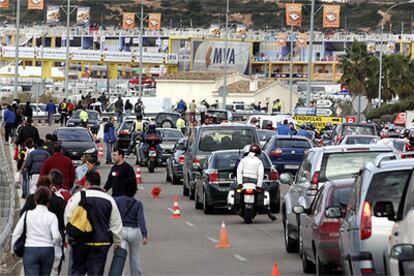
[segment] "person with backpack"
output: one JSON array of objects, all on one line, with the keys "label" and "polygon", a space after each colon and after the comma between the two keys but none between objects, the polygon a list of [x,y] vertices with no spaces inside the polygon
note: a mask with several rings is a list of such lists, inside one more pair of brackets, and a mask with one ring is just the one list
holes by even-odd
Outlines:
[{"label": "person with backpack", "polygon": [[36,148],[28,154],[26,160],[25,165],[27,169],[30,182],[29,187],[29,194],[33,194],[35,192],[37,183],[39,178],[41,168],[43,164],[50,156],[49,152],[45,149],[45,143],[43,140],[39,139],[36,143]]},{"label": "person with backpack", "polygon": [[[86,190],[75,193],[71,198],[66,206],[64,218],[66,227],[73,253],[72,275],[103,275],[105,267],[108,251],[113,242],[116,248],[121,246],[121,242],[122,220],[117,206],[114,199],[109,195],[100,187],[101,179],[98,173],[92,173],[87,176],[86,181]],[[84,231],[75,237],[72,230],[77,224],[76,215],[80,213],[79,207],[87,206],[85,210],[87,214],[87,224],[92,227],[86,227]]]},{"label": "person with backpack", "polygon": [[145,107],[141,99],[138,99],[138,100],[134,107],[134,111],[136,115],[141,114],[141,116],[144,116],[144,111]]},{"label": "person with backpack", "polygon": [[124,196],[116,197],[115,199],[122,218],[122,222],[123,226],[122,231],[122,247],[128,250],[130,269],[130,275],[141,275],[142,272],[140,264],[139,251],[140,244],[146,245],[148,242],[147,236],[148,236],[144,214],[144,208],[142,202],[134,198],[137,191],[137,187],[135,181],[127,183]]},{"label": "person with backpack", "polygon": [[131,115],[132,114],[133,106],[130,102],[130,101],[128,98],[125,104],[125,112],[127,117]]},{"label": "person with backpack", "polygon": [[66,101],[66,98],[64,98],[62,102],[59,105],[58,110],[60,114],[60,122],[61,126],[67,125],[66,124],[68,113],[68,105]]}]

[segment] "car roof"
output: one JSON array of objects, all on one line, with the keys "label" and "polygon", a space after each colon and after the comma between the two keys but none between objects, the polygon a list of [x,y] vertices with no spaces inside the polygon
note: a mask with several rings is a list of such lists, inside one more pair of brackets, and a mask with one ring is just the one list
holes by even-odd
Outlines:
[{"label": "car roof", "polygon": [[275,135],[276,135],[278,134],[274,131],[276,130],[262,129],[256,129],[257,132],[262,132],[271,133]]},{"label": "car roof", "polygon": [[326,190],[331,189],[345,187],[352,187],[353,184],[355,180],[355,178],[347,178],[349,179],[344,179],[327,181],[324,185]]},{"label": "car roof", "polygon": [[385,145],[377,144],[370,144],[368,145],[336,145],[334,146],[316,147],[308,150],[311,151],[320,151],[328,153],[343,152],[347,151],[352,152],[354,149],[355,151],[367,149],[367,151],[380,151],[389,152],[395,150]]},{"label": "car roof", "polygon": [[375,127],[375,124],[369,123],[342,123],[342,126],[368,126]]},{"label": "car roof", "polygon": [[214,128],[219,128],[224,127],[222,128],[229,127],[239,127],[248,128],[257,129],[254,126],[245,124],[237,123],[228,122],[228,123],[215,124],[207,125],[198,126],[195,128],[199,129]]},{"label": "car roof", "polygon": [[287,140],[285,139],[299,140],[303,140],[311,142],[309,139],[304,136],[292,135],[276,135],[276,136],[271,139],[273,139],[277,140],[278,139],[282,139]]},{"label": "car roof", "polygon": [[351,135],[346,135],[345,138],[379,138],[379,137],[375,135],[370,135],[358,134],[355,134]]},{"label": "car roof", "polygon": [[377,162],[369,162],[365,164],[365,168],[366,168],[371,171],[380,171],[385,170],[383,171],[392,170],[401,170],[414,169],[414,164],[413,159],[407,158],[408,159],[403,159],[387,160],[381,161],[378,165],[374,164]]},{"label": "car roof", "polygon": [[180,113],[176,112],[165,111],[157,113],[157,116],[161,114],[161,115],[166,114],[171,115],[175,115],[180,116]]},{"label": "car roof", "polygon": [[170,131],[181,132],[179,129],[173,128],[155,128],[158,130],[166,130]]},{"label": "car roof", "polygon": [[77,126],[79,127],[60,127],[56,129],[56,131],[63,130],[82,130],[87,131],[89,130],[83,127]]}]

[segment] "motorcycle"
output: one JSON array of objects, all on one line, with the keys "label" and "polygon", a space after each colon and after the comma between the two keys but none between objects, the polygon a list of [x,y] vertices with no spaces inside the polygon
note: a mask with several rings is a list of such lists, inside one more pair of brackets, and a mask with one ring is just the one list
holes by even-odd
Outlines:
[{"label": "motorcycle", "polygon": [[270,195],[268,191],[264,191],[260,194],[257,190],[256,184],[252,183],[244,183],[235,190],[230,190],[227,198],[228,206],[229,210],[234,210],[237,214],[243,218],[245,223],[248,224],[252,223],[253,220],[257,214],[267,214],[269,209],[270,201]]},{"label": "motorcycle", "polygon": [[148,137],[146,137],[145,142],[144,144],[140,143],[140,145],[137,151],[140,154],[137,154],[137,163],[142,164],[148,167],[149,174],[150,173],[154,173],[156,167],[162,164],[161,155],[162,157],[162,149],[157,145],[159,145],[159,141],[158,140],[148,139]]}]

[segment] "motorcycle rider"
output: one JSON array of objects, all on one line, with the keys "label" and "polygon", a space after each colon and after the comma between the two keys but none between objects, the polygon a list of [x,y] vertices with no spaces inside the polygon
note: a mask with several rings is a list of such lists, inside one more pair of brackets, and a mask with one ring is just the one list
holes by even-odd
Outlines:
[{"label": "motorcycle rider", "polygon": [[[148,151],[151,146],[156,147],[157,152],[161,152],[161,150],[162,150],[160,145],[162,141],[161,137],[157,131],[156,129],[156,125],[151,123],[143,136],[143,142],[141,145],[139,154],[144,157],[145,157],[144,152],[148,152]],[[157,153],[157,157],[158,159],[158,155]]]},{"label": "motorcycle rider", "polygon": [[405,151],[414,151],[414,130],[411,130],[408,135],[408,138],[409,142],[405,144],[405,148],[404,146]]},{"label": "motorcycle rider", "polygon": [[[264,167],[262,162],[260,158],[261,153],[261,149],[259,145],[254,144],[249,147],[249,153],[242,159],[240,161],[237,167],[237,183],[238,187],[242,186],[244,182],[245,183],[255,183],[256,185],[257,193],[262,193],[263,189]],[[272,215],[269,208],[268,216],[272,221],[276,220],[276,217]]]},{"label": "motorcycle rider", "polygon": [[[145,130],[145,125],[143,121],[143,117],[141,112],[136,115],[136,119],[133,124],[131,131],[130,139],[130,143],[127,150],[126,155],[127,156],[131,153],[133,148],[136,144],[136,138],[142,136],[146,129]],[[139,152],[136,153],[139,154]]]}]

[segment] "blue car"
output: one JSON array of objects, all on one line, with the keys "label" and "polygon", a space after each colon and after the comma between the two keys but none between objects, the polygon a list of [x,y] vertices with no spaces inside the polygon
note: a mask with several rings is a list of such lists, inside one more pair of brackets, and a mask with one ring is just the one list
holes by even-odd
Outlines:
[{"label": "blue car", "polygon": [[264,150],[279,173],[287,172],[295,175],[304,157],[305,152],[309,149],[313,147],[312,142],[305,137],[301,136],[287,136],[277,135],[270,140],[266,145]]}]

